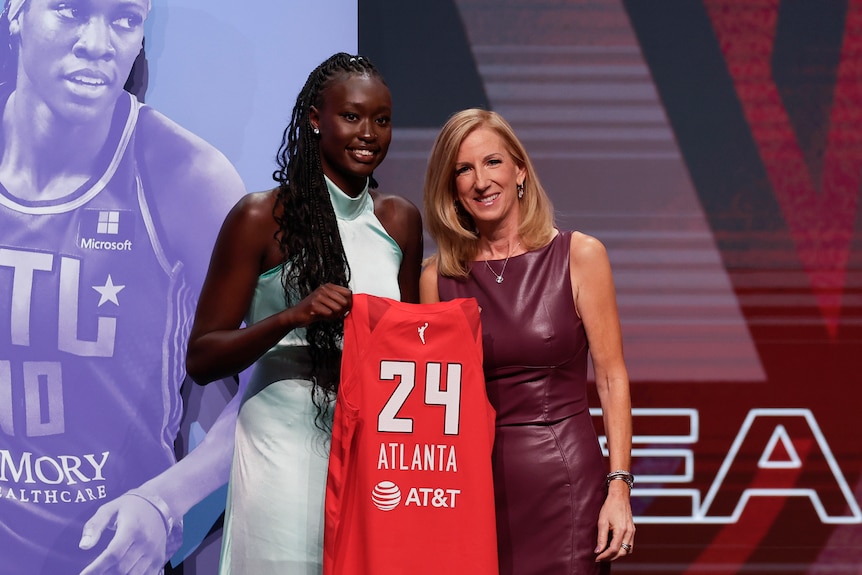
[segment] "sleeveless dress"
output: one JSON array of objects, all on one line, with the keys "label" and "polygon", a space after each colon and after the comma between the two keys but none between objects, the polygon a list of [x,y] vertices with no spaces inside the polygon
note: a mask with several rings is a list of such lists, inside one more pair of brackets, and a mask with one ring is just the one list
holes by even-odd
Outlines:
[{"label": "sleeveless dress", "polygon": [[[228,491],[220,568],[220,574],[247,575],[318,575],[322,572],[324,499],[330,443],[328,435],[315,426],[316,409],[311,400],[310,361],[306,348],[305,329],[291,331],[257,361],[243,398],[237,422],[235,448]],[[373,201],[367,188],[356,198],[348,197],[327,178],[327,184],[338,221],[339,230],[350,267],[350,288],[356,293],[368,293],[400,300],[397,278],[402,256],[399,246],[386,232],[373,212]],[[249,325],[285,309],[280,266],[261,275],[246,318]]]},{"label": "sleeveless dress", "polygon": [[[605,464],[590,416],[586,393],[588,345],[583,324],[575,311],[569,269],[570,232],[559,232],[547,246],[510,258],[501,284],[484,261],[473,262],[469,276],[463,280],[438,276],[440,300],[474,296],[480,305],[483,334],[484,368],[489,399],[497,413],[493,461],[500,574],[505,575],[608,574],[609,563],[595,564],[598,514],[605,497]],[[491,260],[491,267],[500,271],[504,262]]]}]

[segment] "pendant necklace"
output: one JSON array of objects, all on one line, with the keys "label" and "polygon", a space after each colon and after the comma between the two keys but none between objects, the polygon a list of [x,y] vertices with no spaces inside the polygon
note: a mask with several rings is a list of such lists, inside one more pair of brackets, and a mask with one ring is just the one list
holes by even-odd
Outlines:
[{"label": "pendant necklace", "polygon": [[498,284],[503,282],[505,269],[510,258],[514,252],[520,245],[520,240],[513,249],[509,253],[505,260],[500,273],[498,275],[495,271],[491,266],[487,259],[485,262],[487,267],[495,277]]}]

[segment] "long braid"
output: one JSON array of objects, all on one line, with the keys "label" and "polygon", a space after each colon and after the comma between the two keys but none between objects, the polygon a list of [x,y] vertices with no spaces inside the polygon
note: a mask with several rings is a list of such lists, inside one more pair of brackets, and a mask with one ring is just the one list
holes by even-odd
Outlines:
[{"label": "long braid", "polygon": [[[369,74],[383,79],[368,58],[338,52],[322,63],[311,73],[296,100],[289,125],[284,131],[276,159],[279,169],[272,174],[279,186],[274,215],[279,227],[276,237],[287,265],[283,267],[282,280],[287,305],[293,305],[327,282],[347,287],[350,272],[324,177],[318,143],[309,119],[310,106],[320,107],[322,93],[333,82],[352,74]],[[343,334],[343,321],[329,321],[310,324],[306,331],[314,376],[312,398],[318,411],[317,424],[325,427],[330,404],[337,391],[340,372],[340,345]]]}]

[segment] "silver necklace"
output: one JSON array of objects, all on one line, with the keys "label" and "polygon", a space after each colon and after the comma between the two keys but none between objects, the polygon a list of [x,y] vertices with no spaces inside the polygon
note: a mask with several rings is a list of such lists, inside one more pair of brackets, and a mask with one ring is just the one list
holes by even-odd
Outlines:
[{"label": "silver necklace", "polygon": [[518,242],[515,247],[511,250],[505,260],[500,273],[498,275],[495,271],[491,266],[487,259],[485,262],[487,267],[495,277],[498,284],[503,282],[505,269],[510,258],[514,252],[520,246],[520,242]]}]

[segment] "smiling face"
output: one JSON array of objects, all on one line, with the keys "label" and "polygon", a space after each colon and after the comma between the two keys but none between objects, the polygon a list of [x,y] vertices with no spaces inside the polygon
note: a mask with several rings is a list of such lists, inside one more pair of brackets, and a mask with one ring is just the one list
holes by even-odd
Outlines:
[{"label": "smiling face", "polygon": [[28,100],[42,102],[57,116],[73,123],[83,122],[109,114],[126,81],[134,61],[141,49],[143,37],[143,24],[148,12],[148,0],[30,0],[10,26],[19,42],[19,57],[16,89]]},{"label": "smiling face", "polygon": [[318,106],[311,108],[309,118],[313,127],[318,128],[320,132],[319,141],[321,162],[324,173],[344,192],[355,197],[364,189],[367,179],[386,156],[391,140],[391,98],[389,90],[380,79],[372,75],[351,74],[336,77],[321,93]]},{"label": "smiling face", "polygon": [[498,229],[502,226],[517,230],[519,219],[519,204],[517,194],[517,185],[524,182],[526,173],[524,167],[518,165],[509,152],[503,139],[492,129],[480,127],[469,134],[460,145],[455,162],[455,186],[459,203],[472,217],[481,235],[486,235],[490,226]]}]

